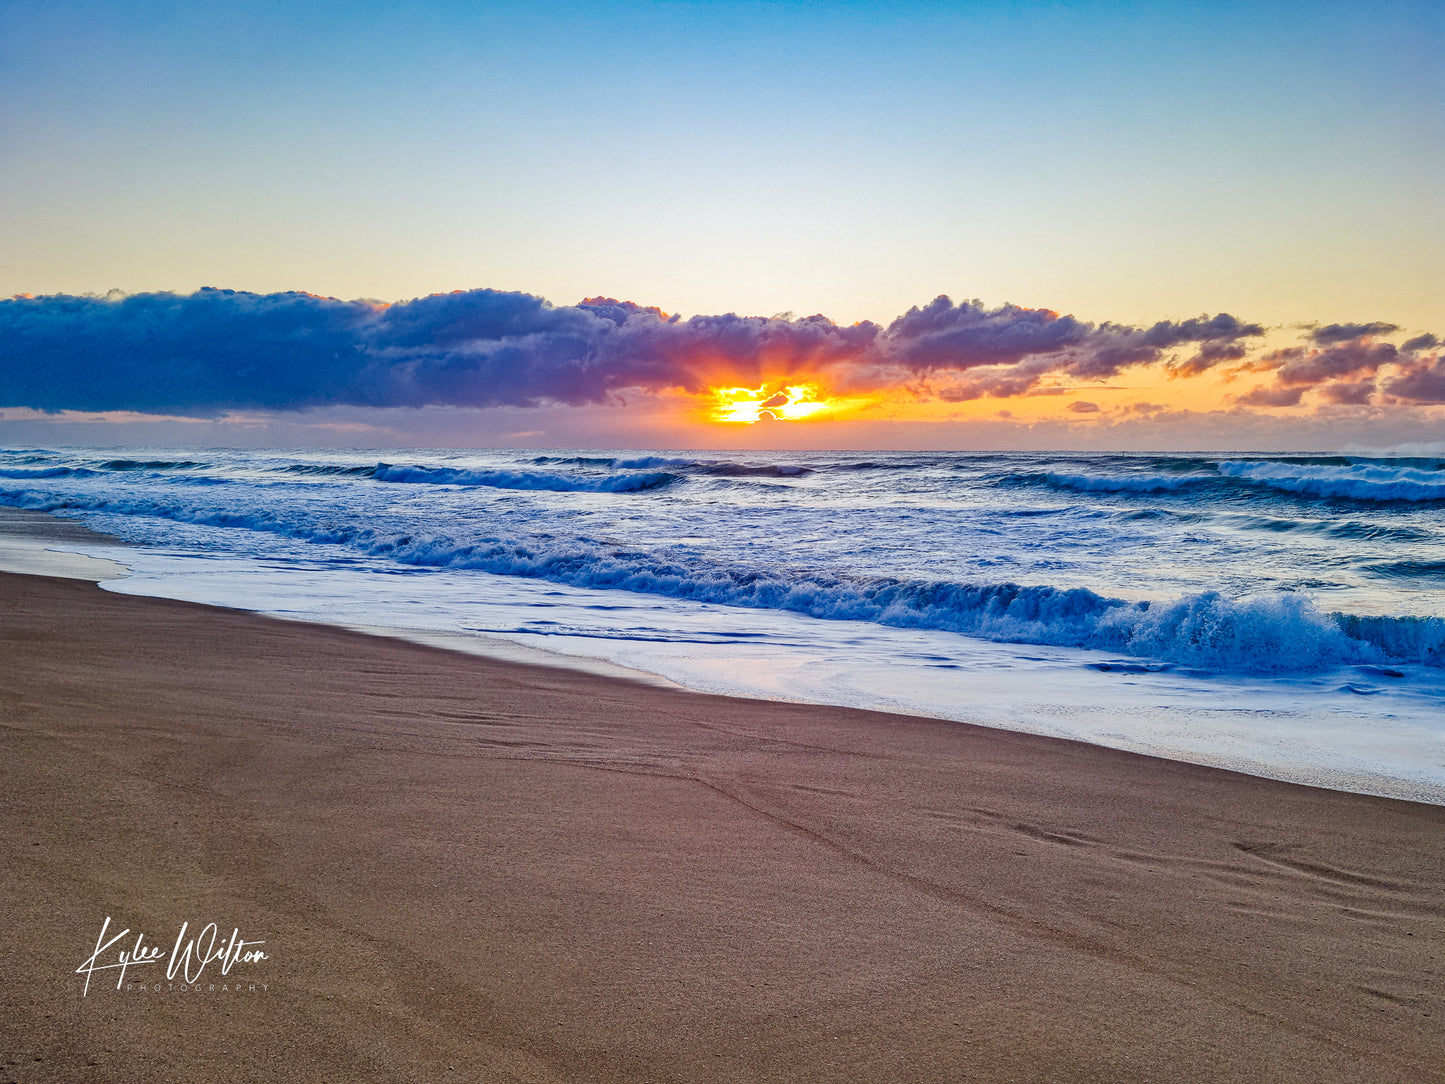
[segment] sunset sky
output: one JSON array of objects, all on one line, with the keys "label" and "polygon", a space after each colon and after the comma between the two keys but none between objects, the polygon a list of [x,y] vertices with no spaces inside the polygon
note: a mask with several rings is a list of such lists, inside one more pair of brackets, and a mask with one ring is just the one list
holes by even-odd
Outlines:
[{"label": "sunset sky", "polygon": [[727,3],[40,3],[0,3],[0,294],[0,367],[0,442],[703,447],[1380,448],[1445,442],[1445,18],[1439,3]]}]

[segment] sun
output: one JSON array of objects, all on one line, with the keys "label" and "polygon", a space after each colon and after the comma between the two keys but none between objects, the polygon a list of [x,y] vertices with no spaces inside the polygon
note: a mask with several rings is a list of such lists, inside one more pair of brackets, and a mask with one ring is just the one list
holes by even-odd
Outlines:
[{"label": "sun", "polygon": [[767,385],[756,388],[715,388],[710,392],[714,400],[713,418],[720,422],[749,424],[771,420],[795,421],[815,416],[833,409],[828,401],[820,399],[816,387],[806,384],[784,386],[771,391]]}]

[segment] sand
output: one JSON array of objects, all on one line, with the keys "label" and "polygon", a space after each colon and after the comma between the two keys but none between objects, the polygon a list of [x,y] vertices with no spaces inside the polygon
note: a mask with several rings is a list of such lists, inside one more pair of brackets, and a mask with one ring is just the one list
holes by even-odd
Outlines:
[{"label": "sand", "polygon": [[[856,710],[710,697],[601,675],[482,659],[343,630],[108,592],[81,580],[0,574],[0,906],[4,999],[0,1019],[0,1081],[840,1081],[1435,1080],[1445,1078],[1445,809],[1302,787],[1047,738]],[[198,990],[165,979],[166,961],[184,921],[191,933],[209,922],[264,945],[265,961],[207,965]],[[107,917],[167,954],[127,973],[78,974]]]}]

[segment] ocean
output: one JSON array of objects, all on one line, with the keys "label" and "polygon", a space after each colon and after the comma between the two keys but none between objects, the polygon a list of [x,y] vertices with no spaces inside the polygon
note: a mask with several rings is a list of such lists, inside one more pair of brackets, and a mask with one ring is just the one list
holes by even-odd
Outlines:
[{"label": "ocean", "polygon": [[130,571],[106,590],[169,597],[373,630],[486,653],[530,650],[636,670],[703,692],[856,706],[1047,734],[1298,782],[1445,803],[1445,460],[1275,454],[1202,455],[843,452],[356,451],[37,448],[0,450],[0,504],[70,516],[121,541],[123,548],[64,546],[121,561]]}]

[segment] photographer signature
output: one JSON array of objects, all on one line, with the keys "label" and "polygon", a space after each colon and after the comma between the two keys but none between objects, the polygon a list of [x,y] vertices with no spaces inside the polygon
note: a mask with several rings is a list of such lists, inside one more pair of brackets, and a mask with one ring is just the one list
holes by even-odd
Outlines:
[{"label": "photographer signature", "polygon": [[[221,975],[227,975],[237,963],[256,963],[269,959],[270,955],[253,946],[265,945],[265,941],[246,941],[240,938],[239,929],[234,927],[229,938],[219,941],[219,929],[213,921],[187,941],[188,922],[183,922],[166,965],[166,979],[173,980],[179,972],[187,983],[195,983],[209,964],[218,963]],[[132,931],[128,928],[106,940],[112,918],[106,916],[93,953],[75,971],[87,975],[83,996],[87,994],[92,975],[100,971],[118,969],[117,989],[121,989],[128,969],[159,963],[165,951],[159,946],[145,944],[145,933],[138,933],[128,948],[123,942]],[[101,962],[114,949],[114,962]]]}]

